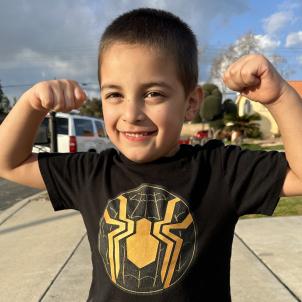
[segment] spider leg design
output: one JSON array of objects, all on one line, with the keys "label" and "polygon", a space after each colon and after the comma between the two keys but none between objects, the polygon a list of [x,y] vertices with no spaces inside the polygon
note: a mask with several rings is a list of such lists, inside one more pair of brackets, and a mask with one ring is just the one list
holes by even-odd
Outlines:
[{"label": "spider leg design", "polygon": [[[186,218],[180,223],[173,224],[169,224],[172,220],[175,207],[178,202],[181,201],[179,198],[174,198],[168,202],[168,203],[164,219],[161,221],[154,223],[154,235],[166,244],[167,246],[163,262],[161,273],[161,279],[164,284],[164,288],[169,287],[181,248],[183,241],[183,239],[177,236],[170,232],[171,229],[187,229],[193,221],[191,214],[188,214]],[[170,258],[171,259],[170,267],[168,267]],[[162,232],[164,235],[161,234],[161,225],[162,227]],[[172,253],[172,260],[171,258]]]},{"label": "spider leg design", "polygon": [[175,249],[174,249],[171,262],[165,283],[165,287],[169,287],[175,268],[181,249],[183,243],[183,239],[170,232],[171,229],[187,229],[188,227],[193,221],[191,214],[188,214],[184,220],[180,223],[172,224],[168,225],[164,225],[162,230],[163,234],[164,234],[175,240]]},{"label": "spider leg design", "polygon": [[112,280],[115,284],[120,270],[120,254],[119,241],[124,238],[134,233],[134,221],[127,219],[126,216],[127,200],[124,196],[119,196],[118,199],[120,203],[119,217],[121,221],[111,218],[109,214],[107,209],[105,210],[104,217],[107,224],[111,224],[119,226],[119,227],[108,234],[108,244],[109,256],[111,275]]}]

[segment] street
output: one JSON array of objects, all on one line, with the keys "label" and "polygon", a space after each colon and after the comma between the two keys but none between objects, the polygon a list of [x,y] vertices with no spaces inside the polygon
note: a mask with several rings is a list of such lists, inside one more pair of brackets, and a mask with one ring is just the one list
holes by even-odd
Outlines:
[{"label": "street", "polygon": [[27,197],[37,193],[41,191],[40,190],[31,188],[17,184],[18,183],[11,182],[4,179],[0,178],[0,212],[10,207],[19,201]]}]

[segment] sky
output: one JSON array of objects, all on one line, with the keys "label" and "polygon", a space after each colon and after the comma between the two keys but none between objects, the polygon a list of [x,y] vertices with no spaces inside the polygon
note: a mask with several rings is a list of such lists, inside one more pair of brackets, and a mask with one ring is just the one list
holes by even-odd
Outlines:
[{"label": "sky", "polygon": [[116,17],[125,12],[138,7],[151,7],[167,10],[179,16],[192,28],[196,35],[200,52],[199,64],[200,70],[200,81],[204,82],[209,80],[209,72],[213,59],[226,49],[243,35],[250,32],[256,36],[260,43],[262,52],[266,54],[276,53],[285,58],[287,62],[286,67],[288,71],[287,80],[302,80],[302,4],[300,0],[230,0],[226,1],[216,0],[105,0],[0,0],[0,80],[4,91],[11,101],[14,97],[18,98],[35,83],[44,80],[66,78],[75,80],[81,83],[90,97],[99,96],[97,77],[97,55],[99,39],[106,26]]}]

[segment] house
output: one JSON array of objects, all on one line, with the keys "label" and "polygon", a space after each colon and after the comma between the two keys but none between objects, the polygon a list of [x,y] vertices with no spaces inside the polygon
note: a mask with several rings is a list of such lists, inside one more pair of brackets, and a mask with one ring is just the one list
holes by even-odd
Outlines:
[{"label": "house", "polygon": [[[277,124],[272,116],[268,110],[265,106],[258,102],[253,102],[241,95],[238,95],[236,102],[238,109],[238,113],[240,117],[245,114],[249,114],[258,113],[261,115],[261,121],[259,121],[260,129],[263,134],[263,138],[270,138],[275,137],[281,135]],[[302,98],[302,81],[287,81],[300,95]]]}]

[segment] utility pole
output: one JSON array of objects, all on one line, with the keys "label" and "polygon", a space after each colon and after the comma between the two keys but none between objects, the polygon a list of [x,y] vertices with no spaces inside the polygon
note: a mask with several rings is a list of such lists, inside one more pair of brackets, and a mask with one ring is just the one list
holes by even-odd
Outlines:
[{"label": "utility pole", "polygon": [[[52,111],[48,114],[50,114],[49,122],[50,136],[50,151],[53,153],[57,152],[57,133],[56,116],[56,112],[54,111]],[[56,77],[54,77],[54,80],[56,80]]]},{"label": "utility pole", "polygon": [[50,136],[50,141],[51,139],[50,146],[51,152],[54,153],[58,151],[57,146],[57,132],[56,117],[56,113],[55,111],[51,111],[50,114],[49,122]]}]

